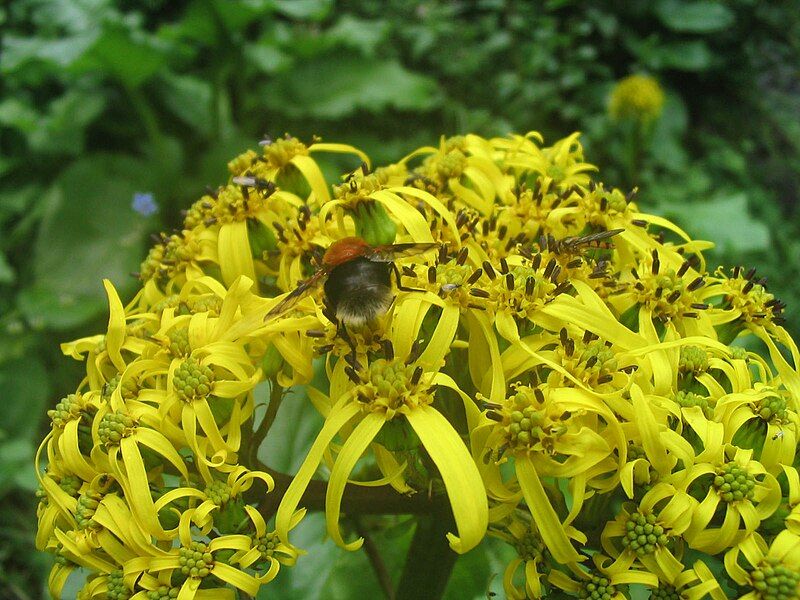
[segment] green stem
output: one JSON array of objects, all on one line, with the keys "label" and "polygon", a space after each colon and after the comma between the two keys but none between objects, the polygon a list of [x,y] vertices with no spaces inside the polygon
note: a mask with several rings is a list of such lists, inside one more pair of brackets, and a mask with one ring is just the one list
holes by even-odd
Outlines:
[{"label": "green stem", "polygon": [[139,88],[126,86],[126,91],[130,102],[134,110],[138,115],[149,141],[154,149],[156,159],[161,159],[164,147],[164,139],[160,131],[155,113],[150,106]]},{"label": "green stem", "polygon": [[276,379],[273,378],[270,383],[270,399],[264,417],[252,436],[248,450],[248,456],[251,465],[257,465],[257,454],[260,447],[275,420],[280,405],[284,395],[284,388],[277,383]]},{"label": "green stem", "polygon": [[362,548],[365,552],[387,600],[395,600],[395,597],[390,574],[381,556],[377,545],[372,538],[370,533],[357,516],[352,517],[354,526],[359,536],[364,540]]},{"label": "green stem", "polygon": [[419,517],[417,521],[417,527],[408,552],[404,568],[396,594],[396,600],[416,600],[420,598],[436,600],[443,596],[458,555],[450,548],[446,537],[447,533],[454,530],[455,526],[449,506],[443,510]]}]

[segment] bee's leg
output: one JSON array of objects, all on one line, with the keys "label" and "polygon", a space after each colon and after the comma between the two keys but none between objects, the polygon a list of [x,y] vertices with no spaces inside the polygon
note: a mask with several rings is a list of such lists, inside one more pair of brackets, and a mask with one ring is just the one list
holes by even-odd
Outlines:
[{"label": "bee's leg", "polygon": [[393,263],[391,263],[392,269],[395,276],[398,290],[402,291],[417,292],[425,292],[426,290],[415,288],[407,287],[402,285],[401,280],[401,274],[397,266]]},{"label": "bee's leg", "polygon": [[350,365],[356,371],[360,370],[360,364],[357,359],[357,352],[355,344],[345,325],[342,321],[338,320],[336,321],[337,329],[337,335],[339,336],[347,343],[351,350],[350,354],[346,355],[344,358]]}]

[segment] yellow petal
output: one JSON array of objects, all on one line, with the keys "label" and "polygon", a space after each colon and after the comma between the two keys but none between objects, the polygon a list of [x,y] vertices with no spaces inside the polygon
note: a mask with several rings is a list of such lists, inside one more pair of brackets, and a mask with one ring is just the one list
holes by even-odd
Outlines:
[{"label": "yellow petal", "polygon": [[580,557],[572,545],[543,487],[535,468],[528,457],[522,456],[516,458],[515,463],[518,480],[530,512],[545,543],[555,559],[560,563],[565,564],[579,561]]},{"label": "yellow petal", "polygon": [[344,425],[359,412],[359,408],[345,396],[334,405],[324,424],[322,429],[317,436],[301,466],[286,491],[277,510],[275,524],[278,535],[281,540],[288,543],[288,536],[293,516],[306,488],[322,459],[323,454],[335,436]]},{"label": "yellow petal", "polygon": [[449,533],[447,537],[453,550],[462,554],[476,546],[484,537],[488,523],[488,505],[485,490],[478,471],[469,452],[459,436],[450,423],[437,411],[428,405],[409,410],[406,417],[441,474],[450,502],[459,536]]},{"label": "yellow petal", "polygon": [[381,190],[371,194],[370,197],[382,204],[390,214],[394,215],[406,230],[414,242],[434,242],[430,228],[422,214],[399,196],[387,190]]},{"label": "yellow petal", "polygon": [[109,314],[108,331],[106,335],[106,350],[110,359],[119,372],[125,371],[125,363],[121,354],[121,350],[125,337],[125,315],[123,306],[117,293],[111,282],[107,279],[103,279],[103,284],[108,298],[109,306]]},{"label": "yellow petal", "polygon": [[247,231],[247,225],[245,220],[221,224],[218,236],[218,257],[224,283],[229,286],[242,274],[252,281],[256,280],[254,264]]},{"label": "yellow petal", "polygon": [[359,549],[363,542],[363,538],[347,544],[342,538],[339,523],[342,496],[349,477],[356,463],[361,457],[385,423],[384,417],[376,413],[369,413],[362,419],[349,436],[341,449],[331,472],[326,493],[326,519],[328,533],[336,544],[350,551]]},{"label": "yellow petal", "polygon": [[290,162],[300,171],[308,183],[318,204],[325,204],[331,200],[329,187],[318,165],[314,159],[309,156],[298,154],[293,157]]}]

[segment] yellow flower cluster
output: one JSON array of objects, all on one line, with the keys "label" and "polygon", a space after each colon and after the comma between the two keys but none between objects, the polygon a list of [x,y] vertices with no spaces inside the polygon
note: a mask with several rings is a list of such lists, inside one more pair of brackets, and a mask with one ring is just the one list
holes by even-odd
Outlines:
[{"label": "yellow flower cluster", "polygon": [[612,90],[609,105],[609,112],[614,119],[623,119],[628,118],[643,122],[649,122],[660,116],[664,102],[664,93],[658,82],[651,77],[644,75],[631,75],[619,81]]},{"label": "yellow flower cluster", "polygon": [[[263,141],[260,152],[249,151],[229,162],[230,182],[191,205],[180,233],[162,237],[141,266],[142,289],[126,307],[106,281],[110,312],[107,333],[64,344],[64,352],[86,363],[86,378],[49,413],[53,424],[36,457],[42,486],[37,544],[57,556],[49,584],[55,598],[76,567],[89,573],[80,597],[98,599],[235,598],[237,589],[252,596],[299,556],[290,534],[304,516],[314,476],[321,472],[328,533],[343,548],[357,549],[363,540],[346,540],[339,525],[346,489],[358,484],[378,487],[402,499],[417,494],[443,498],[452,509],[454,529],[446,538],[459,554],[476,547],[489,534],[508,542],[518,554],[505,571],[507,597],[626,598],[630,584],[646,585],[657,598],[726,598],[732,589],[745,598],[800,598],[800,455],[797,451],[800,353],[781,325],[781,304],[751,270],[708,271],[702,254],[711,244],[694,240],[665,218],[643,213],[630,195],[592,181],[576,134],[545,148],[538,133],[491,139],[468,134],[420,148],[394,164],[372,170],[367,156],[351,146],[285,138]],[[416,244],[431,250],[408,256],[388,246],[380,251],[397,265],[396,290],[389,310],[361,326],[341,329],[317,287],[278,314],[272,309],[320,267],[322,254],[334,242],[354,235],[376,244]],[[283,475],[260,462],[258,452],[287,389],[294,387],[325,419],[298,472]],[[312,155],[338,152],[360,166],[332,184]],[[258,411],[253,390],[264,381],[270,392],[265,414]],[[718,557],[715,572],[702,557]]]}]

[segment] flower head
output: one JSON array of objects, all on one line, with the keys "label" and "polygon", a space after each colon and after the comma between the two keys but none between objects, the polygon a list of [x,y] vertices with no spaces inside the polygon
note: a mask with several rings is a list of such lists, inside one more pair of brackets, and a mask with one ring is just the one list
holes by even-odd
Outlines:
[{"label": "flower head", "polygon": [[[240,592],[252,596],[302,557],[294,530],[309,510],[325,510],[328,534],[338,545],[354,551],[363,541],[342,531],[341,514],[380,513],[384,506],[433,506],[454,516],[445,540],[462,554],[480,544],[487,532],[512,546],[516,554],[505,571],[504,588],[512,599],[567,592],[583,598],[621,598],[634,582],[662,598],[724,598],[723,587],[742,586],[749,598],[797,597],[800,480],[797,469],[800,352],[781,324],[782,304],[751,271],[707,271],[703,251],[707,248],[667,219],[640,211],[637,196],[593,181],[576,133],[547,147],[538,133],[490,139],[471,134],[444,138],[374,171],[366,154],[348,145],[293,138],[268,139],[229,162],[230,179],[189,206],[177,231],[159,236],[140,268],[141,288],[125,306],[110,281],[105,283],[110,312],[106,332],[62,345],[63,352],[86,364],[84,381],[49,411],[51,427],[36,456],[40,481],[37,546],[57,557],[47,585],[55,598],[73,572],[88,574],[80,598],[234,598]],[[259,451],[290,388],[322,418],[296,472],[280,474]],[[358,305],[374,281],[343,282],[335,269],[357,258],[382,274],[381,310],[361,321],[337,318],[331,289]],[[664,94],[654,81],[637,75],[620,83],[612,98],[613,115],[650,124],[660,113]],[[332,244],[355,236],[368,252],[327,265],[324,256]],[[329,181],[318,160],[325,153],[343,154],[352,169]],[[697,556],[725,559],[725,573],[712,573]],[[256,390],[269,392],[265,411]],[[746,338],[765,352],[743,349]]]}]

